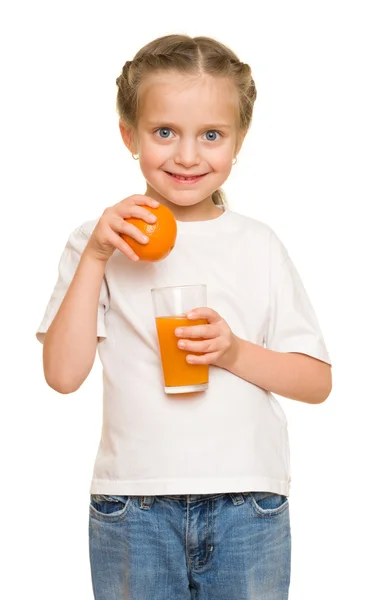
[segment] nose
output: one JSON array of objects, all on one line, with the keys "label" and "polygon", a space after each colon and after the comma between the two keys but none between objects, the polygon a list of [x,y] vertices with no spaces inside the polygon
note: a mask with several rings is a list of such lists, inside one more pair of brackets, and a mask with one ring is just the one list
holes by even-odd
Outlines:
[{"label": "nose", "polygon": [[195,165],[199,165],[201,161],[199,150],[198,146],[196,141],[192,139],[182,139],[177,146],[174,161],[176,164],[180,164],[185,167],[189,168]]}]

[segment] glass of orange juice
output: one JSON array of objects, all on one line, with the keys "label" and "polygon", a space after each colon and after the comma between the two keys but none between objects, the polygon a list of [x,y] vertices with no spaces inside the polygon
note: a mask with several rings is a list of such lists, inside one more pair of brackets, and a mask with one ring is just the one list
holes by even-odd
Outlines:
[{"label": "glass of orange juice", "polygon": [[178,348],[177,344],[179,340],[174,332],[177,327],[198,325],[207,323],[206,319],[195,319],[191,320],[186,318],[186,313],[195,308],[207,306],[207,289],[205,284],[191,285],[156,288],[151,290],[153,302],[165,388],[166,393],[173,394],[204,391],[208,386],[208,365],[196,365],[187,363],[186,358],[189,351]]}]

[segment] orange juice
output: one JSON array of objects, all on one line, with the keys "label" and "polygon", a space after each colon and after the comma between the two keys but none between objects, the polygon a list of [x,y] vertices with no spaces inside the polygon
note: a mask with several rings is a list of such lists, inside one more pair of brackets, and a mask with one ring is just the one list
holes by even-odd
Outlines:
[{"label": "orange juice", "polygon": [[166,388],[176,388],[180,386],[190,386],[208,383],[208,365],[194,365],[186,362],[186,356],[189,354],[199,354],[180,349],[177,345],[179,339],[174,332],[176,328],[198,325],[207,323],[206,319],[197,319],[191,320],[181,316],[173,316],[169,317],[156,317],[156,323],[164,378]]}]

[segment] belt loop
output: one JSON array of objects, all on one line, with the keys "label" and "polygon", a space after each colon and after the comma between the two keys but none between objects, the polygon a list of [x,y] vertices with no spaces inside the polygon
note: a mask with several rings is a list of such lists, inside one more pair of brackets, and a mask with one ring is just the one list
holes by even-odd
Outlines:
[{"label": "belt loop", "polygon": [[229,494],[232,499],[234,505],[240,505],[244,503],[245,501],[244,497],[242,493],[231,493]]},{"label": "belt loop", "polygon": [[140,498],[140,509],[146,510],[150,510],[151,507],[154,501],[154,496],[144,496]]}]

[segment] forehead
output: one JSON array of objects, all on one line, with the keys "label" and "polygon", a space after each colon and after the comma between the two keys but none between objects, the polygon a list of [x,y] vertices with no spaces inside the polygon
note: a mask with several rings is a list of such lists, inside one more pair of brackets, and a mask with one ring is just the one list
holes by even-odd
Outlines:
[{"label": "forehead", "polygon": [[141,84],[139,96],[139,118],[147,121],[166,120],[171,121],[186,120],[190,117],[193,121],[206,122],[226,122],[234,125],[238,117],[238,98],[236,86],[229,78],[212,76],[203,74],[199,75],[190,75],[173,72],[161,72],[148,76]]}]

